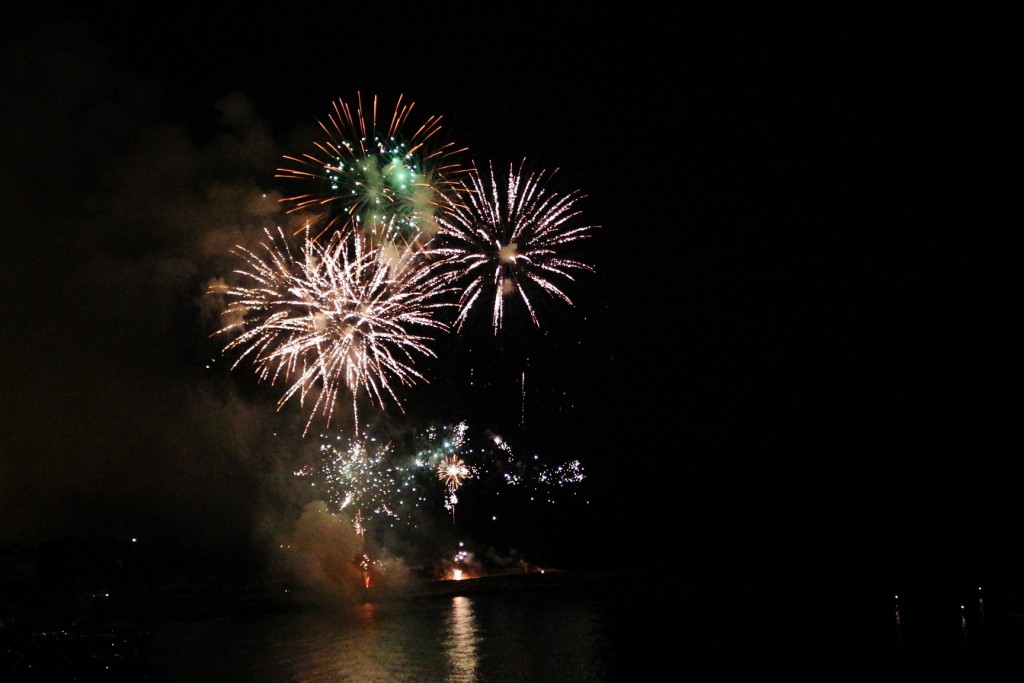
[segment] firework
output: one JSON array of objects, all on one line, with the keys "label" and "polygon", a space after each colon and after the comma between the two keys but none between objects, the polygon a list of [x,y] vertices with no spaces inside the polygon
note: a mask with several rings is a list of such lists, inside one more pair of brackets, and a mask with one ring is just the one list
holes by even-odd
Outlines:
[{"label": "firework", "polygon": [[343,100],[336,100],[327,121],[318,122],[326,138],[315,142],[313,151],[297,156],[284,156],[286,166],[277,169],[276,177],[301,181],[308,187],[308,191],[282,198],[289,212],[304,211],[312,214],[320,236],[326,233],[354,231],[368,238],[376,245],[399,242],[413,243],[436,232],[434,213],[447,207],[455,186],[455,178],[464,171],[456,158],[463,151],[450,142],[440,142],[441,116],[429,116],[413,129],[409,121],[415,104],[404,104],[400,95],[386,127],[378,124],[378,102],[375,96],[369,111],[365,110],[361,94],[357,93],[355,109]]},{"label": "firework", "polygon": [[545,464],[537,453],[524,462],[517,458],[509,444],[500,435],[490,434],[490,440],[502,455],[490,458],[491,468],[508,487],[523,489],[532,501],[539,497],[550,503],[555,503],[556,489],[567,490],[585,481],[584,468],[578,459],[554,465]]},{"label": "firework", "polygon": [[306,235],[297,254],[279,228],[276,237],[268,230],[262,255],[238,246],[235,253],[244,260],[248,268],[235,271],[246,283],[223,290],[229,302],[223,314],[226,323],[215,334],[239,333],[224,347],[225,352],[242,349],[232,368],[251,357],[261,381],[282,382],[288,385],[278,403],[279,408],[296,396],[301,405],[312,404],[306,431],[316,414],[323,414],[329,425],[340,390],[351,392],[355,430],[359,433],[358,396],[363,393],[384,409],[386,397],[402,408],[395,384],[407,386],[426,379],[414,366],[416,358],[435,357],[428,335],[415,332],[447,331],[447,325],[436,317],[440,309],[449,306],[441,300],[447,291],[436,274],[436,264],[423,260],[416,251],[364,248],[363,241],[337,232],[324,245]]},{"label": "firework", "polygon": [[[236,245],[233,252],[244,264],[233,273],[238,282],[211,289],[226,301],[218,334],[229,338],[222,352],[238,354],[230,368],[251,361],[259,380],[281,388],[277,409],[294,400],[308,413],[304,438],[318,415],[330,426],[340,398],[350,397],[354,428],[345,443],[324,444],[317,464],[295,474],[309,476],[335,513],[348,512],[360,540],[380,535],[380,525],[416,527],[428,502],[434,515],[439,494],[454,523],[457,494],[492,498],[498,487],[514,488],[518,499],[554,501],[554,491],[580,483],[584,477],[578,460],[551,467],[517,460],[508,444],[495,435],[478,453],[467,447],[467,426],[431,427],[409,440],[379,442],[360,433],[360,407],[365,400],[384,409],[390,401],[403,411],[400,388],[428,381],[418,364],[436,356],[430,346],[437,332],[460,331],[473,311],[490,308],[490,324],[497,335],[512,307],[523,307],[537,328],[542,298],[574,305],[563,289],[591,266],[566,254],[598,226],[579,224],[579,191],[559,195],[548,187],[555,172],[524,172],[525,160],[499,179],[490,161],[484,170],[462,167],[457,156],[464,151],[441,139],[441,118],[434,115],[413,123],[413,105],[399,97],[393,111],[379,119],[377,97],[366,103],[358,92],[353,106],[339,99],[326,119],[318,122],[323,135],[305,152],[284,158],[275,176],[304,187],[280,199],[287,211],[306,220],[304,227],[291,233],[264,229],[267,239],[252,249]],[[374,563],[365,552],[355,559],[369,588]],[[525,424],[525,372],[521,379],[520,426]]]},{"label": "firework", "polygon": [[578,460],[553,465],[544,463],[536,454],[525,460],[517,458],[510,446],[501,436],[489,432],[482,441],[471,439],[468,423],[462,422],[455,425],[431,425],[405,439],[380,441],[368,435],[357,437],[345,434],[323,435],[317,461],[295,472],[295,476],[306,477],[334,513],[347,511],[352,518],[356,533],[362,537],[373,522],[394,529],[412,530],[427,522],[441,489],[442,506],[454,519],[456,506],[468,480],[473,482],[471,495],[496,503],[502,491],[507,490],[523,502],[544,502],[554,505],[563,492],[570,492],[585,479],[582,466]]},{"label": "firework", "polygon": [[[400,525],[415,527],[420,521],[415,511],[425,508],[436,493],[436,487],[429,484],[443,461],[464,447],[468,425],[461,423],[455,426],[431,426],[413,438],[412,443],[380,442],[366,434],[360,437],[340,435],[324,437],[316,464],[307,466],[295,472],[295,476],[308,477],[334,512],[350,511],[357,534],[364,536],[368,519],[384,521],[392,526]],[[467,477],[473,472],[463,463]],[[447,496],[444,504],[448,508]]]},{"label": "firework", "polygon": [[438,478],[442,480],[446,485],[449,491],[453,492],[460,487],[464,479],[470,476],[470,471],[465,462],[459,457],[455,455],[448,455],[441,463],[437,469]]},{"label": "firework", "polygon": [[445,507],[451,512],[453,521],[455,516],[455,507],[459,501],[455,493],[464,480],[470,476],[471,472],[464,461],[456,455],[450,455],[445,457],[437,469],[438,478],[446,484]]},{"label": "firework", "polygon": [[458,502],[456,492],[464,479],[472,477],[474,472],[457,453],[466,447],[468,426],[464,421],[455,426],[439,428],[434,426],[430,427],[418,440],[421,445],[417,451],[416,462],[421,465],[433,467],[438,479],[445,483],[445,490],[443,502],[445,509],[451,512],[453,522],[455,515],[455,507]]},{"label": "firework", "polygon": [[365,522],[364,513],[371,516],[400,519],[402,515],[402,503],[394,493],[408,483],[409,475],[392,465],[391,443],[380,444],[371,439],[349,439],[346,445],[340,448],[331,443],[323,443],[320,448],[321,456],[317,467],[301,470],[295,474],[302,476],[316,476],[314,485],[323,491],[323,495],[334,511],[352,510],[354,529],[361,537],[365,535]]},{"label": "firework", "polygon": [[502,327],[507,299],[514,296],[523,302],[535,326],[540,325],[532,297],[535,290],[573,305],[561,288],[562,283],[574,280],[574,273],[594,270],[589,264],[563,256],[560,252],[569,244],[588,237],[596,226],[575,224],[580,212],[575,206],[582,196],[578,191],[558,195],[544,186],[556,172],[541,171],[524,175],[525,159],[517,169],[510,166],[506,183],[498,183],[491,163],[486,176],[473,166],[463,184],[462,201],[436,217],[441,228],[434,251],[443,256],[457,281],[463,286],[455,329],[460,330],[470,312],[479,302],[490,301],[492,326],[496,334]]},{"label": "firework", "polygon": [[361,540],[365,538],[365,527],[361,508],[356,508],[356,510],[352,521],[354,530]]}]

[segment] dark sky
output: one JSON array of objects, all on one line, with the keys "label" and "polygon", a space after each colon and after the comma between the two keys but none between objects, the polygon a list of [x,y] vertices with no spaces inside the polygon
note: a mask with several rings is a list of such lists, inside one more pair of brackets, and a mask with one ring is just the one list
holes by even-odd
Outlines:
[{"label": "dark sky", "polygon": [[[439,353],[431,385],[405,397],[410,415],[446,404],[554,459],[579,458],[587,470],[587,509],[552,516],[550,529],[590,558],[642,548],[658,558],[672,549],[709,554],[745,544],[792,543],[809,552],[846,543],[879,559],[894,548],[913,557],[956,543],[986,552],[1010,539],[1021,517],[1019,428],[1019,301],[1011,296],[1016,252],[1009,247],[1018,117],[1007,110],[1015,87],[1002,55],[1010,24],[963,5],[925,11],[869,9],[850,2],[787,10],[753,4],[702,3],[665,15],[643,5],[582,12],[514,6],[468,13],[426,5],[413,14],[322,4],[293,9],[133,9],[112,14],[18,1],[3,11],[0,129],[4,234],[0,256],[6,323],[0,339],[0,542],[13,543],[66,535],[158,533],[204,544],[263,541],[292,515],[297,486],[291,477],[303,416],[273,409],[277,391],[209,364],[214,348],[205,285],[233,267],[227,250],[267,228],[261,194],[282,189],[273,175],[282,154],[305,149],[334,100],[377,94],[387,103],[402,93],[423,114],[443,115],[445,133],[481,162],[534,161],[586,195],[579,207],[596,230],[585,251],[597,268],[570,291],[575,307],[548,310],[542,334],[521,328],[500,339],[479,331]],[[465,360],[506,385],[480,396],[457,385]],[[526,420],[514,386],[526,367]]]}]

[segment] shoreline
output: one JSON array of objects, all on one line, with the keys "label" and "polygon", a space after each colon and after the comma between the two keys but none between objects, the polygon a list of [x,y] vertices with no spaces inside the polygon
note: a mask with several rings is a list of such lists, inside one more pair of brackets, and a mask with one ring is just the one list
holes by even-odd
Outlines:
[{"label": "shoreline", "polygon": [[1,587],[5,596],[18,596],[18,600],[4,600],[6,611],[0,614],[0,638],[20,633],[65,631],[96,632],[117,629],[144,631],[154,629],[167,622],[198,621],[233,616],[256,615],[375,602],[380,603],[505,592],[549,590],[559,588],[591,588],[607,581],[647,580],[650,575],[639,572],[605,572],[547,569],[490,573],[458,579],[413,578],[393,585],[382,583],[375,586],[326,589],[298,586],[292,583],[256,577],[240,577],[236,580],[216,579],[171,582],[158,585],[138,585],[117,590],[69,590],[65,587],[16,582]]}]

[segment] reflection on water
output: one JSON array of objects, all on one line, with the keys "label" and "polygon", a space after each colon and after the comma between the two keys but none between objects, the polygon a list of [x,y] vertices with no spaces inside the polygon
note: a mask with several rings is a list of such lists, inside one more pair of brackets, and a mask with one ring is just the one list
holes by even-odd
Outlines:
[{"label": "reflection on water", "polygon": [[458,683],[476,681],[478,634],[473,609],[472,599],[465,596],[457,596],[452,599],[451,611],[446,619],[447,635],[445,639],[445,649],[450,663],[451,673],[448,680]]},{"label": "reflection on water", "polygon": [[657,673],[669,670],[681,680],[701,680],[709,669],[719,680],[781,674],[789,680],[830,680],[838,676],[856,680],[933,681],[960,672],[964,681],[977,672],[981,680],[1020,680],[1024,672],[1024,596],[1016,591],[972,585],[968,591],[924,589],[915,584],[897,594],[792,590],[749,592],[709,590],[706,583],[673,602],[675,585],[617,579],[570,587],[387,600],[291,612],[159,623],[151,638],[116,632],[48,632],[32,634],[0,628],[0,680],[91,680],[82,673],[98,671],[110,683],[116,670],[132,683],[275,682],[402,682],[501,683],[507,681],[611,682],[660,679]]},{"label": "reflection on water", "polygon": [[422,598],[253,617],[238,617],[166,627],[154,640],[157,668],[165,681],[179,681],[314,682],[437,681],[472,683],[480,681],[610,681],[603,656],[610,627],[594,597],[566,590]]}]

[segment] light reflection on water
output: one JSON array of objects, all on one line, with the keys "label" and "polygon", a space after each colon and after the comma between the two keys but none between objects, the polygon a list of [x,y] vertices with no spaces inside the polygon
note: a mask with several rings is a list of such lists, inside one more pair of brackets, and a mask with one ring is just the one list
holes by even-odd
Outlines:
[{"label": "light reflection on water", "polygon": [[452,610],[446,620],[447,634],[445,641],[445,648],[450,664],[449,681],[460,683],[476,681],[478,633],[471,598],[464,596],[457,596],[452,599]]},{"label": "light reflection on water", "polygon": [[957,671],[980,680],[1020,680],[1024,673],[1024,598],[1015,587],[962,590],[913,584],[899,593],[806,587],[744,591],[736,584],[697,584],[694,591],[679,592],[676,583],[610,578],[593,584],[454,596],[412,597],[284,613],[159,623],[150,638],[127,632],[51,632],[32,634],[0,628],[0,680],[91,680],[81,673],[93,671],[112,683],[115,669],[133,683],[271,682],[402,682],[501,683],[507,681],[613,682],[661,679],[656,673],[671,670],[679,680],[704,680],[706,670],[716,671],[716,680],[754,678],[777,673],[790,680],[868,680],[933,681]]},{"label": "light reflection on water", "polygon": [[166,627],[153,641],[157,671],[166,681],[245,681],[249,683],[299,681],[311,683],[318,681],[373,683],[383,681],[474,683],[488,681],[610,681],[602,654],[609,628],[594,598],[570,592],[542,591],[425,598],[290,613],[231,618]]}]

